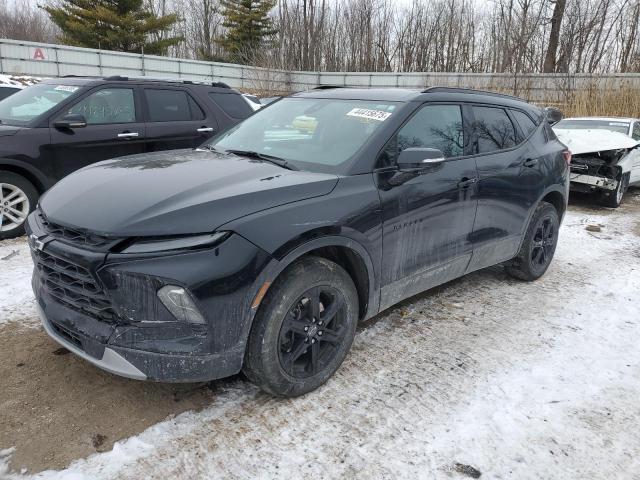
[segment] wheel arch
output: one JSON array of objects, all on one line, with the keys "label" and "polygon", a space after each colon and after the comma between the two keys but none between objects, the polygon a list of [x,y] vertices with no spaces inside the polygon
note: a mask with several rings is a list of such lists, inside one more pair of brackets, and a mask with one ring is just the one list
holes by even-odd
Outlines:
[{"label": "wheel arch", "polygon": [[556,190],[553,190],[545,194],[538,203],[542,202],[546,202],[551,204],[556,210],[559,218],[561,221],[566,211],[567,203],[565,198],[563,194]]},{"label": "wheel arch", "polygon": [[0,170],[8,171],[22,176],[33,184],[40,196],[48,187],[48,183],[45,177],[36,171],[36,170],[25,163],[9,159],[1,158],[0,161]]},{"label": "wheel arch", "polygon": [[305,256],[318,256],[329,260],[341,266],[352,279],[358,293],[359,313],[360,321],[376,314],[379,306],[379,290],[373,262],[369,253],[358,241],[345,237],[333,235],[314,239],[298,246],[291,250],[279,260],[275,259],[266,267],[259,289],[266,282],[270,284],[276,281],[285,270],[296,261]]}]

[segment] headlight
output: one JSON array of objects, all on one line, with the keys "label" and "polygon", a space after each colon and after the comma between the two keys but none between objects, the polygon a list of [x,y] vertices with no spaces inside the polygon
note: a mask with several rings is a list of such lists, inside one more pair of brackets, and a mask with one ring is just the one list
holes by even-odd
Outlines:
[{"label": "headlight", "polygon": [[229,232],[218,232],[211,234],[198,235],[149,240],[142,240],[134,243],[122,250],[122,253],[129,254],[148,253],[169,251],[191,249],[195,248],[210,247],[220,243],[231,233]]}]

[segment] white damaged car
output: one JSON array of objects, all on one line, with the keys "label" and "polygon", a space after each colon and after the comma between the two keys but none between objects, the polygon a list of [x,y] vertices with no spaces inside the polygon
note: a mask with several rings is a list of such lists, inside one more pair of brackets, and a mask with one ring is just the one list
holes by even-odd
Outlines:
[{"label": "white damaged car", "polygon": [[[566,145],[572,153],[571,168],[571,190],[595,194],[602,205],[615,208],[619,206],[628,186],[640,186],[640,141],[631,137],[635,120],[626,119],[627,127],[622,126],[623,120],[614,118],[609,119],[599,118],[595,119],[600,125],[585,125],[590,119],[569,119],[558,122],[553,128],[560,141]],[[617,129],[605,128],[611,122]],[[575,125],[579,120],[581,125]]]}]

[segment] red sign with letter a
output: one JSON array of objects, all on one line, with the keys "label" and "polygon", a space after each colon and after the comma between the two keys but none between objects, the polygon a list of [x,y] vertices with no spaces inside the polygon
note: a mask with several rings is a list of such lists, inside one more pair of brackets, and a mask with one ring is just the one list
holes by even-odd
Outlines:
[{"label": "red sign with letter a", "polygon": [[45,60],[45,56],[44,52],[42,48],[35,48],[32,59],[33,58],[35,60]]}]

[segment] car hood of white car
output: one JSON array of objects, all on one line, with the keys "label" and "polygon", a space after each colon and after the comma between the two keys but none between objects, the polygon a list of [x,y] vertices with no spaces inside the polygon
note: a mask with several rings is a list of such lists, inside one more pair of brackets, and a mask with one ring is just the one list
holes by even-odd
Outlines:
[{"label": "car hood of white car", "polygon": [[610,150],[629,149],[636,147],[640,142],[622,133],[599,129],[566,129],[554,128],[554,131],[561,142],[569,148],[573,155]]}]

